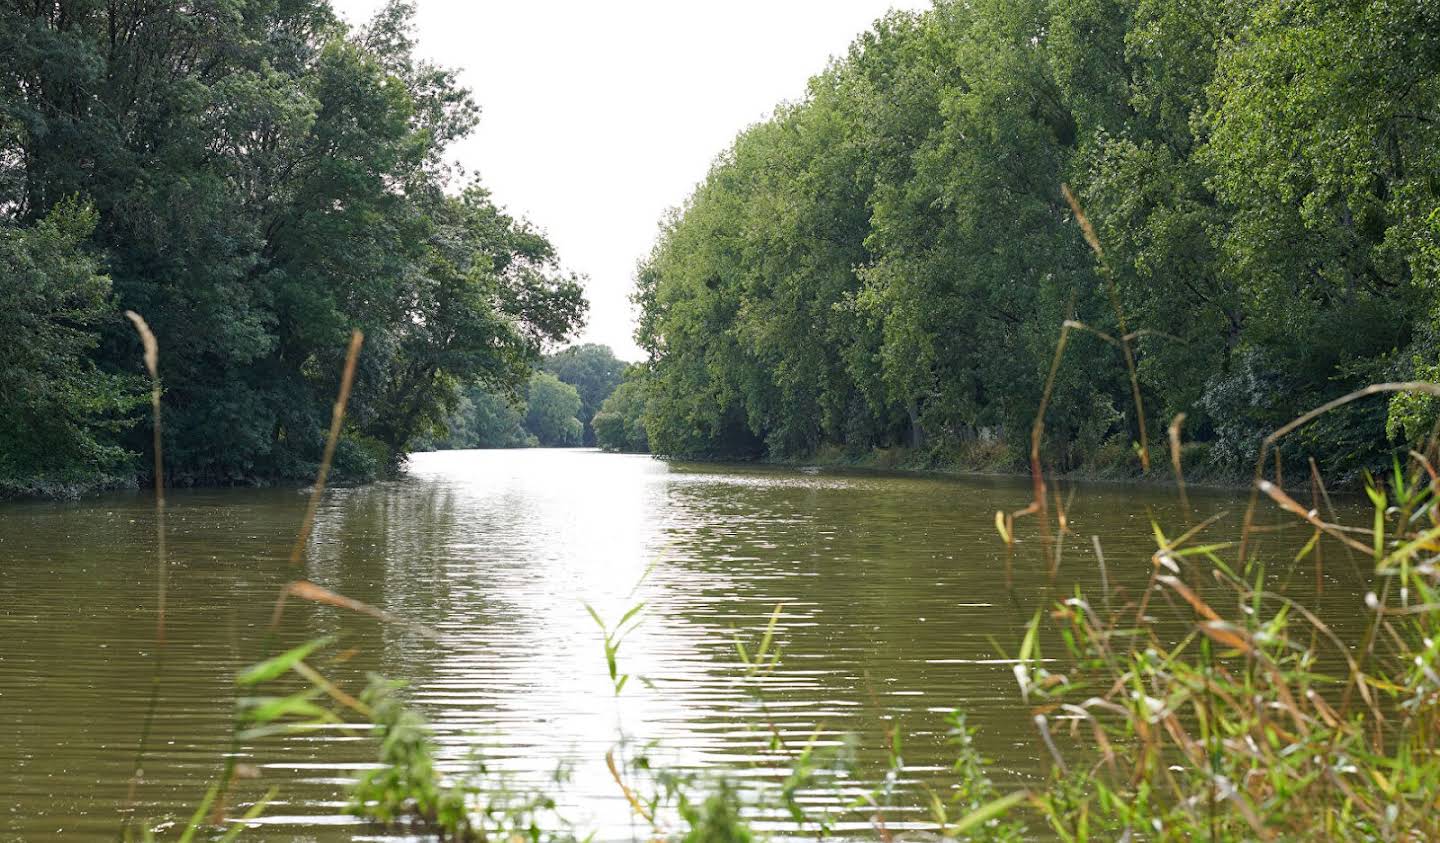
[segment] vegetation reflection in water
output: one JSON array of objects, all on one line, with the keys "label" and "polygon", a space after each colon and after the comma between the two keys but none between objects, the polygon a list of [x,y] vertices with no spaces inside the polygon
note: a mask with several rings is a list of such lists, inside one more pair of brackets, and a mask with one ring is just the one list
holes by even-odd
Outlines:
[{"label": "vegetation reflection in water", "polygon": [[[654,743],[655,766],[719,770],[752,784],[777,777],[766,718],[790,741],[857,735],[858,770],[842,801],[885,776],[890,730],[906,734],[889,827],[926,821],[924,785],[948,781],[947,712],[962,709],[1003,785],[1039,782],[1045,767],[1008,663],[1034,610],[1052,597],[1040,558],[1016,554],[1013,592],[1005,588],[1006,551],[993,530],[993,513],[1021,508],[1030,490],[1012,480],[947,480],[660,463],[641,457],[544,450],[418,454],[409,480],[330,492],[323,503],[303,568],[306,578],[400,616],[426,619],[441,640],[325,606],[287,608],[287,644],[335,634],[345,661],[324,665],[327,675],[354,689],[369,670],[410,681],[403,696],[434,725],[443,770],[464,770],[475,748],[515,786],[549,786],[558,763],[571,767],[561,804],[578,824],[629,837],[635,818],[604,762],[622,723],[637,747]],[[150,545],[154,517],[147,497],[119,496],[87,502],[8,505],[0,529],[12,573],[6,579],[0,648],[6,673],[0,787],[19,809],[4,820],[8,834],[112,834],[148,692],[154,564],[133,550]],[[275,592],[293,575],[284,562],[304,501],[291,490],[215,490],[171,495],[170,663],[140,810],[158,816],[188,814],[225,747],[234,675],[257,656]],[[281,785],[259,835],[325,837],[327,824],[343,822],[344,784],[374,764],[374,742],[365,734],[329,732],[256,741],[241,752],[260,774],[248,791]],[[1104,535],[1111,586],[1143,587],[1154,546],[1143,512],[1172,523],[1185,520],[1169,490],[1086,487],[1067,513],[1077,535]],[[785,664],[762,679],[769,715],[749,695],[733,638],[756,641],[777,604],[776,636]],[[623,644],[622,669],[635,677],[617,704],[589,603],[602,618],[614,619],[644,601],[644,621]],[[1360,595],[1353,567],[1329,567],[1321,605],[1352,608]],[[1098,592],[1101,576],[1092,556],[1071,547],[1062,580]],[[1195,511],[1238,510],[1241,500],[1191,492]]]}]

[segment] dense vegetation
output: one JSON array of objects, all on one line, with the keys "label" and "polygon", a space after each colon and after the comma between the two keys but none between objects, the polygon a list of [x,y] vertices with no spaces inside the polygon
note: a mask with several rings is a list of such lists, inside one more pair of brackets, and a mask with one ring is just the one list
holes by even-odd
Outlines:
[{"label": "dense vegetation", "polygon": [[502,213],[483,188],[446,161],[446,149],[473,129],[478,109],[450,72],[415,59],[407,3],[391,2],[362,30],[347,29],[324,0],[246,0],[189,4],[68,0],[0,6],[0,331],[0,492],[45,491],[136,479],[149,438],[135,417],[142,393],[137,342],[120,313],[129,308],[145,315],[162,343],[166,455],[170,480],[180,483],[242,483],[311,475],[319,456],[348,333],[359,327],[367,336],[337,467],[356,476],[384,470],[447,415],[468,383],[507,390],[525,382],[545,345],[571,335],[585,311],[579,283],[560,271],[553,247],[537,230]]},{"label": "dense vegetation", "polygon": [[587,343],[569,347],[544,358],[541,369],[576,389],[581,402],[577,415],[583,426],[583,440],[586,445],[595,445],[595,434],[592,426],[593,420],[602,405],[622,382],[628,365],[615,356],[612,349],[604,345]]},{"label": "dense vegetation", "polygon": [[542,446],[561,447],[597,444],[592,422],[601,406],[621,382],[627,365],[616,357],[608,346],[588,343],[575,345],[544,357],[521,394],[476,383],[464,389],[457,405],[441,424],[442,434],[417,440],[416,447],[422,449],[505,448]]},{"label": "dense vegetation", "polygon": [[592,421],[597,444],[606,450],[637,453],[646,453],[649,449],[648,438],[645,426],[645,411],[647,404],[646,370],[638,365],[626,369],[623,380],[602,404]]},{"label": "dense vegetation", "polygon": [[[1068,317],[1115,338],[1130,333],[1153,444],[1173,416],[1184,411],[1195,463],[1225,474],[1246,465],[1262,435],[1305,409],[1371,381],[1435,376],[1440,357],[1436,303],[1440,253],[1440,7],[1429,0],[1243,0],[1221,3],[1162,0],[942,0],[924,14],[891,14],[813,81],[805,98],[742,133],[664,230],[638,277],[639,340],[650,356],[640,412],[651,449],[663,455],[793,458],[842,449],[854,458],[897,445],[921,459],[1010,466],[1018,464],[1062,325]],[[1123,353],[1092,332],[1078,332],[1059,374],[1046,422],[1050,463],[1064,470],[1124,465],[1141,436]],[[1334,478],[1352,474],[1428,431],[1434,407],[1402,398],[1388,408],[1383,402],[1350,406],[1306,430],[1304,446]],[[1102,262],[1090,252],[1060,186],[1071,185],[1107,252]]]}]

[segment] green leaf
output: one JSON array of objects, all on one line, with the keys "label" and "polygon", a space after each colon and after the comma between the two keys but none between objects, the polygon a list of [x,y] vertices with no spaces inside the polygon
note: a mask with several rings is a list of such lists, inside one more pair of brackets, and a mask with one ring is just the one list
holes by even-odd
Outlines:
[{"label": "green leaf", "polygon": [[640,612],[643,610],[646,604],[643,602],[637,604],[625,613],[617,624],[617,628],[623,626]]},{"label": "green leaf", "polygon": [[1041,618],[1041,611],[1037,610],[1027,626],[1018,657],[1018,661],[1022,663],[1029,663],[1036,652],[1038,641],[1038,629]]},{"label": "green leaf", "polygon": [[206,816],[219,793],[220,786],[218,781],[209,787],[179,838],[179,843],[189,843],[202,825]]},{"label": "green leaf", "polygon": [[284,717],[302,717],[321,722],[342,722],[331,712],[311,701],[322,692],[316,689],[308,690],[284,697],[267,697],[243,698],[237,702],[243,710],[246,721],[257,724],[265,724]]},{"label": "green leaf", "polygon": [[335,640],[335,636],[325,636],[305,643],[282,654],[254,665],[243,672],[237,678],[237,684],[246,687],[251,686],[277,678],[317,650],[330,644]]},{"label": "green leaf", "polygon": [[1029,796],[1028,791],[1017,791],[989,802],[960,819],[957,823],[946,830],[950,836],[957,836],[969,830],[1004,814],[1017,805],[1027,800]]},{"label": "green leaf", "polygon": [[264,796],[249,808],[219,839],[218,843],[227,843],[236,839],[247,827],[247,822],[252,821],[260,816],[279,792],[278,787],[271,787]]}]

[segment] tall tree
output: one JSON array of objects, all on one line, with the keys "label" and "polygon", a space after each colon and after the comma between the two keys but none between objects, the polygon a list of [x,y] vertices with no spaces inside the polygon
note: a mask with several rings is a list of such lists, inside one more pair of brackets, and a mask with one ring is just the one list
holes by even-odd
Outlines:
[{"label": "tall tree", "polygon": [[[394,464],[457,403],[460,385],[478,382],[503,391],[521,386],[544,349],[569,337],[585,312],[578,279],[562,271],[552,246],[531,227],[500,212],[478,184],[457,192],[447,150],[474,128],[478,109],[451,72],[415,58],[408,2],[389,2],[363,29],[347,29],[323,0],[250,0],[177,6],[128,0],[65,2],[0,7],[0,216],[8,226],[30,228],[71,196],[96,209],[91,245],[112,279],[114,306],[144,313],[163,344],[168,472],[176,482],[244,482],[308,475],[319,455],[347,334],[360,327],[368,338],[350,412],[353,438],[340,453],[340,467],[362,475]],[[90,357],[103,373],[135,372],[136,340],[114,319],[104,320],[103,341]],[[149,447],[138,428],[123,441],[136,453]]]},{"label": "tall tree", "polygon": [[[1435,300],[1440,139],[1440,11],[1424,0],[1242,0],[1217,4],[1192,0],[941,0],[925,13],[889,15],[811,83],[809,95],[742,133],[683,207],[672,214],[637,278],[649,446],[662,454],[794,457],[837,445],[853,453],[904,444],[921,460],[962,460],[977,438],[1019,465],[1063,322],[1078,322],[1048,405],[1045,458],[1060,467],[1114,467],[1180,411],[1216,472],[1243,472],[1261,436],[1299,413],[1365,382],[1438,372]],[[1387,459],[1386,405],[1371,401],[1328,416],[1299,436],[1324,467],[1345,476]],[[1435,414],[1429,402],[1397,397],[1387,425],[1394,435],[1415,436]],[[1142,432],[1124,357],[1096,333],[1115,339],[1123,328],[1134,348],[1141,399],[1151,409]],[[1073,186],[1106,251],[1103,261],[1091,253],[1059,188]]]}]

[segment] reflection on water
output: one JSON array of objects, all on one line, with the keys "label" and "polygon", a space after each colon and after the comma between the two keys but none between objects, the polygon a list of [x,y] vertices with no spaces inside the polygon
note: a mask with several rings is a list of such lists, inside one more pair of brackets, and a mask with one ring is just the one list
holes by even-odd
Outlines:
[{"label": "reflection on water", "polygon": [[[175,493],[171,503],[169,645],[138,811],[144,816],[178,816],[198,800],[227,750],[235,670],[257,659],[276,593],[296,575],[441,630],[439,642],[336,609],[290,604],[285,613],[284,644],[337,632],[349,660],[321,667],[353,688],[369,670],[409,681],[408,697],[435,725],[447,767],[463,770],[480,746],[489,765],[520,782],[545,783],[562,762],[572,770],[563,798],[568,813],[606,838],[631,839],[629,812],[603,762],[621,729],[641,743],[655,740],[659,762],[726,772],[755,784],[776,774],[768,734],[833,742],[852,732],[862,741],[860,780],[883,770],[886,732],[897,722],[906,737],[902,780],[913,798],[918,782],[941,783],[948,764],[943,713],[959,707],[980,730],[979,747],[1015,782],[1042,772],[1006,657],[1033,611],[1054,597],[1036,554],[1021,546],[1006,589],[1007,558],[993,527],[994,511],[1023,507],[1029,487],[1010,480],[952,480],[674,464],[595,451],[532,451],[417,454],[408,479],[327,493],[302,572],[285,561],[304,503],[295,490],[215,490]],[[155,563],[150,499],[136,493],[71,504],[11,504],[0,508],[0,799],[0,834],[11,838],[114,838],[152,685]],[[363,832],[342,815],[344,784],[373,759],[374,745],[365,735],[327,732],[244,745],[240,752],[262,775],[240,787],[243,799],[279,784],[281,794],[254,839],[343,840]],[[1164,525],[1184,521],[1169,490],[1084,486],[1069,510],[1074,531],[1056,588],[1099,588],[1089,535],[1103,537],[1111,582],[1134,592],[1150,573],[1150,515]],[[784,665],[766,682],[767,712],[746,691],[733,641],[757,637],[777,605]],[[622,646],[621,669],[636,676],[616,703],[590,607],[611,621],[642,600],[644,623]],[[1354,569],[1334,563],[1323,599],[1343,607],[1357,602]],[[1243,500],[1191,494],[1196,511],[1238,510]],[[910,797],[886,815],[892,829],[922,818]]]}]

